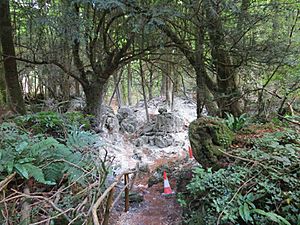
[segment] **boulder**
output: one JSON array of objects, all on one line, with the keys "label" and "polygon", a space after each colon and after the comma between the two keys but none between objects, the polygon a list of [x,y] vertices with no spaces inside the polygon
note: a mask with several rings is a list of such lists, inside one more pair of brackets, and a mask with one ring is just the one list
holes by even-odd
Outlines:
[{"label": "boulder", "polygon": [[189,129],[189,138],[191,145],[193,153],[194,158],[205,168],[211,167],[215,169],[219,168],[218,160],[221,158],[223,154],[220,150],[224,151],[228,147],[229,147],[233,140],[234,136],[233,132],[225,125],[221,119],[204,117],[202,117],[195,120],[190,124]]},{"label": "boulder", "polygon": [[118,132],[120,128],[118,119],[114,113],[113,109],[109,106],[105,106],[107,105],[103,106],[103,111],[102,116],[103,120],[102,122],[104,126],[108,131],[113,133]]},{"label": "boulder", "polygon": [[170,135],[168,134],[164,136],[155,136],[154,139],[154,143],[157,147],[161,148],[165,148],[166,147],[171,146],[174,141],[174,138]]},{"label": "boulder", "polygon": [[183,119],[180,118],[172,113],[168,113],[165,109],[159,109],[160,114],[156,116],[155,127],[154,126],[155,131],[161,132],[176,133],[182,131],[184,123]]},{"label": "boulder", "polygon": [[134,133],[137,129],[138,122],[134,113],[132,109],[128,107],[123,107],[118,110],[118,112],[117,117],[119,121],[121,131],[129,133]]}]

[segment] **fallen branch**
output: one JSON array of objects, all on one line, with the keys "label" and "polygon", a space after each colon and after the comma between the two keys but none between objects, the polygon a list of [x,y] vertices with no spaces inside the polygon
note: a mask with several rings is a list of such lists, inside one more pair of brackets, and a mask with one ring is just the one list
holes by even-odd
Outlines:
[{"label": "fallen branch", "polygon": [[12,181],[16,174],[16,172],[14,172],[14,173],[8,176],[2,181],[0,183],[0,192]]},{"label": "fallen branch", "polygon": [[[19,192],[13,189],[12,189],[13,191],[23,197],[25,197],[31,199],[38,199],[43,200],[47,202],[57,211],[61,213],[61,215],[63,215],[68,221],[69,223],[71,220],[64,212],[66,211],[64,211],[55,205],[55,203],[48,198],[41,196],[34,196]],[[69,209],[68,210],[68,211],[73,210],[75,209],[71,208]],[[48,221],[48,220],[49,219],[45,220]]]},{"label": "fallen branch", "polygon": [[278,114],[278,118],[279,117],[285,120],[286,120],[286,121],[296,125],[300,126],[300,122],[293,120],[290,119]]}]

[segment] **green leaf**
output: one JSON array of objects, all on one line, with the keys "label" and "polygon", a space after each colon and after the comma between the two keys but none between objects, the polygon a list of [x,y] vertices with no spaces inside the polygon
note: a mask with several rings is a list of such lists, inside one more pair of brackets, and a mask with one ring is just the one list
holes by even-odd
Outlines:
[{"label": "green leaf", "polygon": [[7,170],[9,174],[13,171],[14,166],[14,162],[12,161],[8,161],[7,164]]},{"label": "green leaf", "polygon": [[28,171],[27,170],[24,166],[23,164],[15,164],[14,166],[19,174],[23,176],[24,178],[28,179],[29,177]]},{"label": "green leaf", "polygon": [[29,176],[31,176],[37,181],[41,183],[47,184],[50,185],[54,185],[55,183],[56,182],[46,181],[45,179],[43,171],[40,168],[29,163],[25,164],[24,165],[24,169],[25,167],[28,172]]},{"label": "green leaf", "polygon": [[247,203],[244,203],[244,207],[243,208],[245,217],[245,221],[248,222],[248,221],[252,221],[252,217],[250,215],[250,211]]},{"label": "green leaf", "polygon": [[243,221],[247,221],[246,220],[244,212],[244,208],[243,210],[244,206],[242,205],[240,205],[239,210],[239,214],[243,220]]},{"label": "green leaf", "polygon": [[20,153],[25,149],[26,149],[27,145],[28,147],[28,142],[24,141],[22,142],[16,147],[16,151]]},{"label": "green leaf", "polygon": [[254,212],[261,215],[265,216],[269,219],[280,224],[291,225],[286,219],[279,215],[275,213],[271,212],[265,212],[264,210],[258,209],[254,209],[253,212]]}]

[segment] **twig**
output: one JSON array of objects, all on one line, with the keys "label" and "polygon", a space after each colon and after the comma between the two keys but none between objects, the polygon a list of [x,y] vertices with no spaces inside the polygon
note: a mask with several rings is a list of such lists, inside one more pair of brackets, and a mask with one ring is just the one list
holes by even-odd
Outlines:
[{"label": "twig", "polygon": [[219,215],[217,221],[216,225],[219,225],[220,223],[221,218],[224,213],[224,211],[229,204],[233,201],[243,187],[252,180],[256,177],[262,172],[260,171],[259,173],[249,179],[240,186],[231,199],[227,204]]},{"label": "twig", "polygon": [[296,125],[300,126],[300,122],[298,122],[294,120],[289,119],[283,116],[278,114],[279,117],[287,121]]},{"label": "twig", "polygon": [[251,162],[253,163],[261,166],[265,169],[269,169],[276,173],[281,174],[282,174],[282,173],[271,167],[267,166],[263,164],[258,161],[253,160],[237,156],[231,154],[221,150],[221,149],[218,148],[217,150],[221,152],[225,155],[229,156],[230,157],[239,159],[243,161]]},{"label": "twig", "polygon": [[69,222],[68,225],[70,225],[78,219],[82,214],[80,212],[76,217]]},{"label": "twig", "polygon": [[[55,203],[48,198],[41,196],[34,196],[23,193],[21,193],[13,189],[11,189],[15,192],[19,194],[21,195],[19,196],[21,196],[32,199],[38,199],[46,201],[57,211],[63,214],[65,218],[69,221],[71,221],[71,220],[67,215],[63,213],[64,211],[56,206]],[[74,209],[72,208],[71,208],[72,210]]]},{"label": "twig", "polygon": [[54,216],[48,218],[44,220],[38,222],[32,223],[29,225],[34,225],[43,224],[43,223],[56,218],[62,215],[66,215],[67,212],[73,210],[73,208],[70,208],[66,210],[61,212]]},{"label": "twig", "polygon": [[8,176],[2,181],[0,183],[0,192],[12,181],[16,174],[16,172],[14,172],[14,173]]}]

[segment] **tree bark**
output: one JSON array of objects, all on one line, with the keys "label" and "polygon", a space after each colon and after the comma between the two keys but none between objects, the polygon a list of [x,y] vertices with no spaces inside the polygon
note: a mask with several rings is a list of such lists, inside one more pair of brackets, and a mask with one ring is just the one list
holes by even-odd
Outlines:
[{"label": "tree bark", "polygon": [[123,105],[122,95],[120,87],[120,84],[122,75],[122,71],[120,71],[119,78],[117,73],[115,73],[113,74],[113,78],[115,87],[115,92],[117,99],[118,104],[118,108],[121,108]]},{"label": "tree bark", "polygon": [[166,90],[166,80],[167,78],[165,74],[164,75],[164,71],[162,71],[161,86],[160,91],[160,95],[161,97],[165,96]]},{"label": "tree bark", "polygon": [[146,115],[146,118],[148,123],[150,122],[150,118],[149,114],[148,109],[147,97],[145,87],[145,78],[142,62],[141,58],[139,61],[140,68],[140,72],[141,80],[142,88],[144,103]]},{"label": "tree bark", "polygon": [[85,94],[86,100],[86,111],[91,114],[96,116],[95,126],[96,125],[101,125],[102,121],[101,122],[102,104],[104,99],[105,91],[105,87],[107,82],[96,82],[90,85],[83,86],[83,90]]},{"label": "tree bark", "polygon": [[128,105],[131,106],[132,104],[132,74],[130,62],[127,66],[127,83],[128,99]]},{"label": "tree bark", "polygon": [[[205,65],[204,48],[204,43],[205,31],[204,26],[203,24],[199,24],[195,31],[196,35],[195,56],[196,63],[195,63],[194,67],[196,74],[196,80],[197,88],[196,92],[197,96],[197,118],[200,118],[202,115],[204,107],[205,105],[208,115],[213,116],[217,116],[219,115],[217,103],[213,101],[213,95],[210,90],[207,83],[205,78],[208,77],[208,76]],[[202,17],[204,15],[203,8],[202,8],[200,12]],[[212,90],[215,87],[211,87]]]},{"label": "tree bark", "polygon": [[[6,103],[6,87],[5,82],[4,67],[2,62],[0,62],[0,106]],[[0,44],[0,57],[2,54],[2,49]],[[1,60],[1,56],[0,58]]]},{"label": "tree bark", "polygon": [[226,46],[225,36],[222,23],[220,16],[219,7],[219,3],[213,2],[210,0],[205,0],[206,15],[208,23],[208,32],[212,49],[211,50],[212,60],[215,67],[217,78],[219,96],[218,97],[218,102],[222,117],[225,116],[225,112],[231,113],[235,116],[239,116],[242,112],[241,113],[241,108],[239,103],[240,91],[237,84],[237,75],[230,56],[226,50],[224,46]]},{"label": "tree bark", "polygon": [[13,40],[13,36],[11,23],[10,12],[9,0],[0,0],[0,36],[2,47],[4,62],[5,80],[7,89],[7,93],[9,98],[9,104],[11,109],[21,114],[25,114],[26,110],[25,111],[25,106],[20,85],[18,78],[17,66],[15,56],[15,50]]}]

